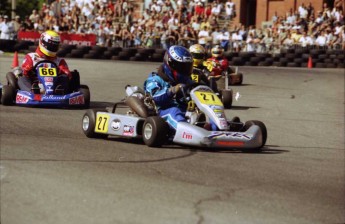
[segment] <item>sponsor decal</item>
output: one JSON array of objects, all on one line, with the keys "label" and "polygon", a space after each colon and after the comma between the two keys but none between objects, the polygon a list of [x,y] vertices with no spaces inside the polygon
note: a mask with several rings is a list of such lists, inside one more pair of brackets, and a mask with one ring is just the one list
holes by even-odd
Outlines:
[{"label": "sponsor decal", "polygon": [[223,126],[227,126],[228,124],[226,120],[220,119],[220,124]]},{"label": "sponsor decal", "polygon": [[193,138],[192,134],[184,132],[183,131],[182,138],[185,139],[191,140]]},{"label": "sponsor decal", "polygon": [[53,82],[53,77],[44,77],[44,81],[47,82]]},{"label": "sponsor decal", "polygon": [[37,101],[41,101],[41,94],[34,94],[34,100]]},{"label": "sponsor decal", "polygon": [[29,97],[21,94],[17,94],[16,99],[16,103],[25,104],[31,99]]},{"label": "sponsor decal", "polygon": [[244,144],[244,142],[240,142],[228,141],[217,141],[216,144],[222,146],[243,146]]},{"label": "sponsor decal", "polygon": [[123,135],[126,136],[133,136],[134,132],[134,126],[126,125],[124,125],[123,130]]},{"label": "sponsor decal", "polygon": [[48,81],[45,82],[46,86],[53,86],[54,85],[53,82],[46,82]]},{"label": "sponsor decal", "polygon": [[69,99],[69,104],[72,105],[77,105],[84,104],[84,96],[82,95],[74,97],[73,97]]},{"label": "sponsor decal", "polygon": [[211,138],[235,138],[247,140],[251,140],[253,136],[254,135],[248,134],[247,134],[239,132],[212,132],[212,134],[208,137]]},{"label": "sponsor decal", "polygon": [[46,96],[44,96],[43,95],[42,100],[61,100],[66,99],[66,96],[61,96],[50,95]]},{"label": "sponsor decal", "polygon": [[111,122],[111,127],[114,131],[118,131],[120,129],[121,125],[121,124],[120,120],[116,119]]}]

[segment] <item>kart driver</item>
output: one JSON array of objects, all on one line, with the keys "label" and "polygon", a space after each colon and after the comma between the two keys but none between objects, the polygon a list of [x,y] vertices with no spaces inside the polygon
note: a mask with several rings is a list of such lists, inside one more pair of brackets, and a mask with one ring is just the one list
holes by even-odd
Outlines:
[{"label": "kart driver", "polygon": [[186,48],[181,46],[173,45],[166,52],[163,59],[163,64],[159,67],[157,72],[152,72],[144,83],[144,90],[152,96],[158,110],[158,115],[162,117],[174,130],[176,130],[178,122],[186,122],[185,114],[187,109],[187,104],[179,101],[176,97],[180,90],[188,84],[192,84],[193,82],[190,78],[193,66],[192,54]]},{"label": "kart driver", "polygon": [[211,50],[211,53],[212,57],[207,59],[207,61],[206,61],[208,69],[211,71],[213,76],[218,77],[222,76],[222,72],[224,71],[228,71],[226,70],[229,69],[229,63],[226,57],[223,56],[223,52],[224,52],[223,48],[219,45],[215,45]]},{"label": "kart driver", "polygon": [[18,85],[21,90],[27,91],[31,91],[36,94],[40,94],[40,89],[38,85],[38,82],[36,74],[34,70],[36,64],[41,61],[46,60],[53,62],[58,66],[58,75],[57,84],[55,85],[55,89],[56,94],[61,94],[61,92],[68,91],[69,85],[69,81],[73,77],[69,69],[65,60],[56,56],[57,52],[59,48],[60,42],[60,38],[59,34],[51,30],[47,31],[42,33],[39,40],[39,44],[35,52],[31,53],[28,53],[25,57],[21,67],[23,72],[22,76],[19,76]]},{"label": "kart driver", "polygon": [[163,64],[159,67],[157,72],[152,72],[144,83],[144,90],[152,96],[158,110],[158,115],[162,117],[169,125],[174,130],[176,130],[178,122],[186,122],[185,114],[187,109],[187,103],[180,101],[178,96],[180,91],[187,85],[194,84],[190,77],[193,69],[193,59],[191,53],[184,46],[172,45],[166,52],[163,59]]},{"label": "kart driver", "polygon": [[[195,44],[190,46],[189,50],[193,57],[193,65],[192,80],[198,83],[210,86],[213,90],[213,91],[217,92],[217,87],[216,80],[212,78],[210,72],[204,64],[207,54],[205,49],[202,45],[198,44]],[[194,75],[194,74],[198,76],[194,76]]]}]

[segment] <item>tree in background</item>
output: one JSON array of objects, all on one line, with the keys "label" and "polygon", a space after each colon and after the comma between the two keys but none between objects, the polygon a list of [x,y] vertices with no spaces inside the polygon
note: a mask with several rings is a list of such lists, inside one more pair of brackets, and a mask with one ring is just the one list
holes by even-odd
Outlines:
[{"label": "tree in background", "polygon": [[[18,14],[22,19],[31,14],[33,9],[37,9],[37,10],[41,7],[43,2],[45,2],[45,0],[29,0],[31,1],[25,0],[16,0],[16,8],[15,12],[17,16]],[[7,15],[10,17],[11,17],[12,7],[12,1],[10,0],[0,0],[0,14],[3,15]]]}]

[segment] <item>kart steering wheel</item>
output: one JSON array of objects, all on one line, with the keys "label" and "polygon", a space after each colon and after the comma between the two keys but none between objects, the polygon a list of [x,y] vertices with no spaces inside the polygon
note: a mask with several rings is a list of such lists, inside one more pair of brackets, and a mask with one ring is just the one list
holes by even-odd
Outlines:
[{"label": "kart steering wheel", "polygon": [[190,84],[184,85],[177,94],[176,97],[176,98],[180,100],[179,101],[184,103],[188,103],[190,99],[190,91],[194,88],[199,85],[203,85],[199,83],[192,83]]}]

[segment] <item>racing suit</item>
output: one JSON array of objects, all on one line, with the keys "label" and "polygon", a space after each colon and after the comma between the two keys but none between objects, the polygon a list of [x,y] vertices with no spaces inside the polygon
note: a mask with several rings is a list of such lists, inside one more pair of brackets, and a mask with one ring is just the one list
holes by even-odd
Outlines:
[{"label": "racing suit", "polygon": [[[164,72],[162,67],[167,65],[161,65],[158,69],[158,73],[154,72],[150,74],[148,78],[144,83],[144,90],[152,96],[154,100],[158,110],[158,115],[162,117],[169,125],[173,130],[176,130],[178,122],[187,122],[185,115],[187,108],[187,103],[179,100],[177,96],[177,99],[174,94],[170,88],[180,83],[172,82]],[[187,76],[182,83],[188,85],[193,84],[193,81]],[[210,125],[212,130],[216,130],[217,128],[214,122],[210,119]]]},{"label": "racing suit", "polygon": [[36,64],[41,61],[46,60],[53,62],[58,66],[58,78],[56,84],[54,88],[60,84],[61,88],[67,91],[69,87],[69,81],[72,77],[72,75],[65,60],[61,58],[57,57],[49,57],[45,55],[40,51],[39,47],[37,47],[36,51],[32,53],[28,53],[25,57],[21,67],[23,72],[22,76],[19,77],[18,81],[18,85],[20,89],[26,91],[30,91],[33,83],[37,82],[37,77],[35,73],[33,70]]},{"label": "racing suit", "polygon": [[187,104],[176,99],[175,94],[171,91],[171,87],[172,87],[178,84],[191,84],[192,80],[188,77],[186,77],[183,83],[172,82],[164,72],[162,67],[167,65],[161,65],[158,69],[158,73],[152,72],[144,83],[144,90],[152,96],[154,100],[158,110],[158,115],[162,117],[165,121],[166,120],[170,127],[176,130],[178,122],[186,122],[185,114],[187,109]]},{"label": "racing suit", "polygon": [[[206,62],[207,66],[207,67],[213,76],[221,76],[223,71],[225,71],[227,70],[229,66],[229,62],[228,62],[227,58],[223,57],[210,57],[212,58],[208,58]],[[212,62],[214,63],[209,63]]]}]

